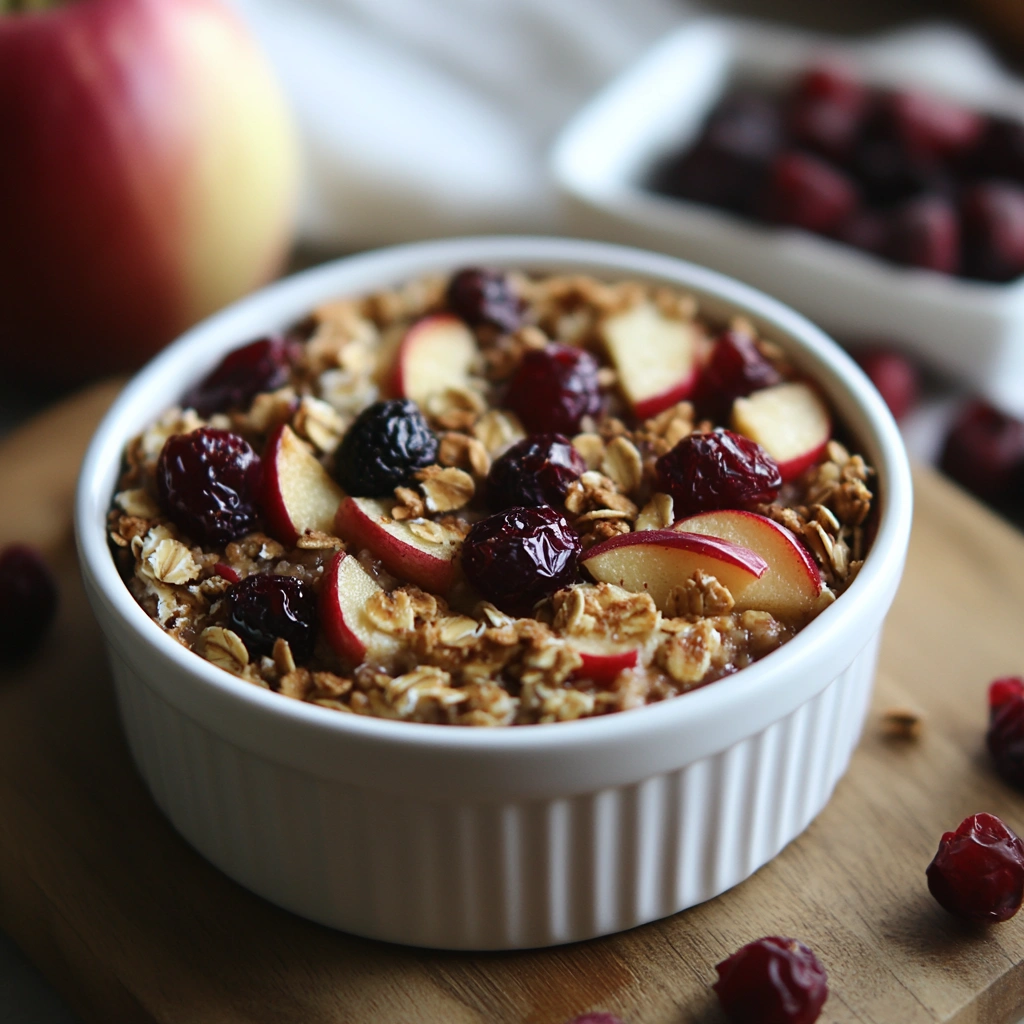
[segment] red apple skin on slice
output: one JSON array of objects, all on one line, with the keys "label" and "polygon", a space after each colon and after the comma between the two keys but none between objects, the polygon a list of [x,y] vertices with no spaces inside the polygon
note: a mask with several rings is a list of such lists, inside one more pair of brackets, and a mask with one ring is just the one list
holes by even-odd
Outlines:
[{"label": "red apple skin on slice", "polygon": [[457,559],[462,542],[444,541],[435,545],[416,535],[408,521],[394,521],[390,514],[395,500],[357,497],[347,497],[338,508],[335,526],[336,533],[352,546],[369,550],[392,575],[435,593],[446,594],[455,580]]},{"label": "red apple skin on slice", "polygon": [[704,534],[742,545],[756,552],[768,563],[770,569],[754,583],[739,593],[733,592],[736,610],[760,609],[768,612],[781,621],[793,623],[806,619],[817,607],[823,584],[818,568],[809,553],[790,531],[764,516],[743,510],[719,510],[701,513],[679,521],[672,527],[693,534]]},{"label": "red apple skin on slice", "polygon": [[573,673],[575,679],[588,679],[600,686],[611,684],[621,671],[637,667],[640,663],[640,649],[635,647],[624,650],[602,652],[585,650],[576,645],[583,662],[582,666]]},{"label": "red apple skin on slice", "polygon": [[832,423],[827,407],[812,387],[802,382],[789,382],[755,391],[749,397],[735,399],[732,412],[732,429],[761,445],[776,461],[783,481],[792,480],[819,461],[832,435]]},{"label": "red apple skin on slice", "polygon": [[625,311],[606,318],[600,328],[605,347],[617,371],[620,385],[638,419],[650,418],[689,396],[694,389],[698,375],[697,345],[694,327],[686,322],[664,316],[653,303],[643,302]]},{"label": "red apple skin on slice", "polygon": [[597,581],[616,585],[634,593],[648,593],[660,611],[665,612],[669,595],[674,587],[682,584],[698,570],[714,575],[734,594],[742,593],[757,581],[768,569],[768,563],[758,554],[742,546],[718,538],[671,530],[648,530],[614,537],[589,549],[581,559],[581,563]]},{"label": "red apple skin on slice", "polygon": [[355,557],[341,550],[334,557],[324,574],[321,585],[320,600],[321,625],[326,639],[336,654],[356,664],[369,660],[385,663],[399,651],[400,640],[375,628],[365,613],[365,605],[373,595],[382,589]]},{"label": "red apple skin on slice", "polygon": [[264,457],[263,508],[271,534],[283,544],[292,545],[309,529],[329,534],[333,533],[336,513],[345,496],[342,490],[288,425],[283,423],[269,439]]},{"label": "red apple skin on slice", "polygon": [[391,388],[396,396],[411,399],[422,407],[430,397],[451,388],[465,389],[470,381],[470,371],[480,354],[474,334],[462,320],[449,314],[435,314],[419,320],[406,332],[397,351]]}]

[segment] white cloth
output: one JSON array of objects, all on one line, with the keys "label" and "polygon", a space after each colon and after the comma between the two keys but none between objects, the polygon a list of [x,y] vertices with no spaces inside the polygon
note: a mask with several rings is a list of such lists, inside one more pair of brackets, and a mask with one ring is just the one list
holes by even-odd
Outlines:
[{"label": "white cloth", "polygon": [[233,0],[269,54],[292,105],[303,143],[305,167],[300,233],[307,243],[342,250],[425,237],[494,231],[557,233],[562,227],[546,164],[547,150],[561,126],[592,93],[686,16],[685,0]]}]

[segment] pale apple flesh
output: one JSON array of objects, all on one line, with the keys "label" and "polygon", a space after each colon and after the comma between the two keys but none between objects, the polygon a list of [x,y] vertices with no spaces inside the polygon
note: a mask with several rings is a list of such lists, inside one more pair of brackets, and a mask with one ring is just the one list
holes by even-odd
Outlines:
[{"label": "pale apple flesh", "polygon": [[323,576],[320,595],[320,614],[322,630],[329,644],[337,655],[354,663],[370,660],[386,664],[402,647],[399,639],[376,628],[365,612],[367,602],[382,589],[355,557],[341,550],[335,556]]},{"label": "pale apple flesh", "polygon": [[428,399],[449,389],[466,389],[470,382],[470,372],[480,355],[474,334],[462,320],[449,314],[438,314],[423,318],[411,326],[401,341],[395,358],[392,390],[397,396],[411,399],[421,406],[425,405]]},{"label": "pale apple flesh", "polygon": [[718,538],[673,530],[647,530],[614,537],[589,549],[581,559],[581,563],[596,581],[615,585],[634,593],[648,593],[659,610],[666,612],[670,592],[698,571],[713,575],[735,595],[744,593],[768,570],[768,564],[760,555],[738,544]]},{"label": "pale apple flesh", "polygon": [[673,529],[714,537],[743,546],[756,552],[770,567],[758,580],[739,593],[733,592],[736,610],[760,609],[768,612],[779,620],[791,623],[803,620],[818,607],[823,585],[820,573],[810,554],[790,531],[764,516],[741,510],[721,510],[701,513],[681,520],[674,525]]},{"label": "pale apple flesh", "polygon": [[352,546],[369,550],[392,575],[432,592],[446,594],[455,580],[458,554],[461,548],[461,540],[445,539],[435,544],[416,531],[416,522],[394,520],[390,514],[395,500],[355,497],[347,497],[338,508],[335,523],[335,532]]},{"label": "pale apple flesh", "polygon": [[0,113],[4,152],[18,157],[0,162],[0,345],[9,372],[55,380],[75,380],[135,367],[193,322],[263,283],[279,270],[289,245],[297,180],[296,146],[284,103],[268,67],[240,20],[219,0],[81,0],[39,14],[0,17]]},{"label": "pale apple flesh", "polygon": [[790,382],[762,389],[745,398],[735,399],[732,412],[732,429],[758,443],[777,462],[783,481],[794,479],[820,459],[831,437],[832,425],[827,407],[812,387],[802,382]]},{"label": "pale apple flesh", "polygon": [[605,318],[599,327],[605,347],[618,375],[619,383],[637,418],[646,420],[692,394],[698,375],[697,345],[694,325],[666,316],[651,302],[642,302],[625,311]]},{"label": "pale apple flesh", "polygon": [[336,513],[346,495],[312,453],[287,424],[282,424],[270,438],[263,461],[263,509],[272,535],[284,544],[292,545],[309,530],[333,535]]}]

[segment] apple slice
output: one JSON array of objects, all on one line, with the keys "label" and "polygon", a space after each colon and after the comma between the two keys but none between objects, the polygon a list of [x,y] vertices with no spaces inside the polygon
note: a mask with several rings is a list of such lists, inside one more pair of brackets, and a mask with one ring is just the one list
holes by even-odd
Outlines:
[{"label": "apple slice", "polygon": [[790,382],[766,388],[734,401],[732,413],[732,429],[761,445],[777,462],[783,481],[792,479],[819,460],[831,436],[832,428],[828,410],[818,394],[806,383]]},{"label": "apple slice", "polygon": [[572,637],[571,642],[582,658],[583,665],[573,673],[575,679],[588,679],[598,685],[609,685],[623,670],[637,667],[640,663],[640,648],[633,644],[623,646],[603,637]]},{"label": "apple slice", "polygon": [[614,584],[635,593],[647,592],[660,610],[665,611],[669,592],[700,570],[714,575],[735,595],[748,589],[768,570],[768,563],[757,553],[737,544],[714,537],[670,530],[648,530],[614,537],[590,548],[580,561],[597,581]]},{"label": "apple slice", "polygon": [[456,562],[462,540],[454,540],[447,536],[436,543],[425,536],[435,524],[424,521],[395,521],[390,514],[395,500],[358,497],[347,497],[337,510],[335,528],[338,535],[355,547],[368,549],[391,574],[434,593],[446,594],[455,580]]},{"label": "apple slice", "polygon": [[620,385],[638,419],[647,419],[689,396],[695,386],[698,374],[695,330],[691,324],[664,316],[653,303],[643,302],[627,310],[604,319],[600,329],[605,346],[618,374]]},{"label": "apple slice", "polygon": [[479,351],[474,334],[462,320],[449,314],[437,314],[423,318],[411,326],[402,339],[395,358],[392,389],[397,396],[411,399],[422,407],[431,396],[452,388],[466,389],[470,381],[470,371],[479,356]]},{"label": "apple slice", "polygon": [[739,593],[733,591],[737,610],[758,609],[766,611],[778,619],[791,622],[803,619],[815,608],[823,588],[820,573],[810,554],[788,529],[761,515],[741,510],[720,510],[701,513],[676,522],[673,529],[714,537],[749,548],[766,561],[770,568],[754,583]]},{"label": "apple slice", "polygon": [[365,605],[373,595],[382,589],[356,558],[344,551],[338,551],[323,575],[320,594],[320,613],[323,632],[333,650],[340,656],[358,664],[366,660],[385,662],[397,653],[401,645],[399,639],[376,628],[365,613]]},{"label": "apple slice", "polygon": [[308,448],[287,424],[282,424],[269,438],[263,462],[263,509],[272,535],[283,544],[293,545],[308,529],[333,534],[336,513],[345,495]]}]

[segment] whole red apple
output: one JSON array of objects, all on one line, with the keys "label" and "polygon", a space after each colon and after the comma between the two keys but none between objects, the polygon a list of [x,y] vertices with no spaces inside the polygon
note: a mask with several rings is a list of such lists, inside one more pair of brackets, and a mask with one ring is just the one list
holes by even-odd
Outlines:
[{"label": "whole red apple", "polygon": [[239,19],[218,0],[34,0],[32,13],[9,13],[16,2],[0,0],[0,311],[0,343],[5,371],[62,383],[135,367],[191,323],[264,282],[279,269],[290,239],[297,172],[296,148],[286,108],[268,67]]}]

